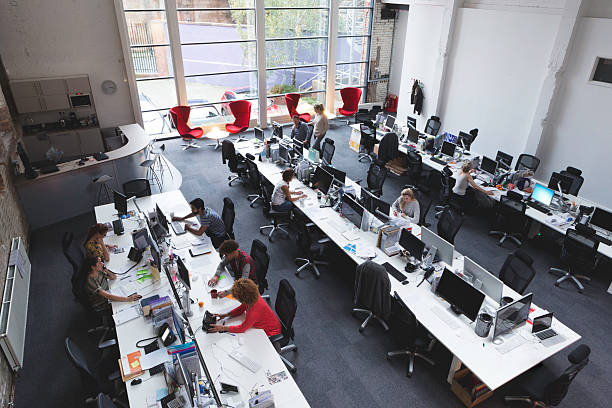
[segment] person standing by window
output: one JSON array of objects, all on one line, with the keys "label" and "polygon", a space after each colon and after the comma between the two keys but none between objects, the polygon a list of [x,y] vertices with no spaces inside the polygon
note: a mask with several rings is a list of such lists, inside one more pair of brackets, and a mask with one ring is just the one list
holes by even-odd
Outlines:
[{"label": "person standing by window", "polygon": [[313,144],[313,148],[320,151],[321,149],[321,142],[325,136],[329,128],[328,118],[327,117],[324,110],[324,106],[321,104],[316,104],[314,107],[315,114],[314,123],[314,134],[315,140]]}]

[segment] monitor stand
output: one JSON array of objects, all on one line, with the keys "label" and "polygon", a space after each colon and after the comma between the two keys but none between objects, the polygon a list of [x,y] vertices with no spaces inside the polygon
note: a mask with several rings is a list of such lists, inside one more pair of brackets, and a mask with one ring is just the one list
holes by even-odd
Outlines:
[{"label": "monitor stand", "polygon": [[458,309],[455,305],[451,305],[450,308],[456,315],[461,315],[462,313],[460,309]]}]

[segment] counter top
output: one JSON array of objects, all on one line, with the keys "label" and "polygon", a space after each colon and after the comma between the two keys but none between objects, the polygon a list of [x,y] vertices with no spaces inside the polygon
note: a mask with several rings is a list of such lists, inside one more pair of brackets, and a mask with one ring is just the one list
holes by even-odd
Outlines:
[{"label": "counter top", "polygon": [[101,128],[97,125],[92,125],[73,127],[62,127],[58,124],[54,123],[48,125],[44,128],[40,128],[35,126],[23,126],[23,133],[25,137],[36,136],[42,134],[46,134],[61,133],[80,130],[95,129]]}]

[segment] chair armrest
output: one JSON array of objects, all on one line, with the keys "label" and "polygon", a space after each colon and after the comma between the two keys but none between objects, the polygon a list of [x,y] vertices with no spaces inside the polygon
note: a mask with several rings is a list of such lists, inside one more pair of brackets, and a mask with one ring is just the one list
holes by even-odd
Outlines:
[{"label": "chair armrest", "polygon": [[270,336],[269,339],[273,344],[281,341],[286,337],[282,334],[276,334],[278,335]]},{"label": "chair armrest", "polygon": [[113,381],[117,380],[121,378],[120,372],[121,371],[118,370],[114,371],[108,375],[108,380],[112,382]]},{"label": "chair armrest", "polygon": [[322,244],[326,243],[331,242],[330,238],[328,237],[324,237],[326,238],[323,238],[317,241],[317,243]]},{"label": "chair armrest", "polygon": [[312,227],[316,226],[315,225],[314,223],[310,222],[308,223],[306,223],[305,226],[309,228]]},{"label": "chair armrest", "polygon": [[360,185],[363,180],[364,179],[361,179],[354,181],[356,184]]}]

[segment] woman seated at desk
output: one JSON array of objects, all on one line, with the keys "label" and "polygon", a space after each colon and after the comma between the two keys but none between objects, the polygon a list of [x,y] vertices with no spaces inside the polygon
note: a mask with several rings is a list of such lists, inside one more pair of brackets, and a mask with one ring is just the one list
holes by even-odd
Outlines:
[{"label": "woman seated at desk", "polygon": [[142,297],[136,293],[127,297],[114,295],[110,293],[108,279],[115,280],[117,275],[105,269],[100,257],[87,257],[83,260],[79,273],[79,277],[83,280],[80,284],[81,289],[80,293],[85,296],[93,310],[99,311],[108,308],[108,300],[113,301],[125,302],[136,301]]},{"label": "woman seated at desk", "polygon": [[272,194],[271,204],[273,210],[281,212],[289,212],[293,207],[293,202],[298,200],[305,196],[305,193],[300,191],[291,191],[289,188],[289,184],[294,177],[294,173],[293,169],[287,169],[282,172],[282,179],[275,187]]},{"label": "woman seated at desk", "polygon": [[399,196],[392,205],[393,216],[397,217],[399,216],[409,221],[414,224],[418,224],[420,220],[420,206],[415,194],[412,189],[408,188],[402,190],[400,198]]},{"label": "woman seated at desk", "polygon": [[98,223],[90,227],[87,234],[87,237],[84,244],[85,252],[85,257],[100,257],[104,262],[108,262],[110,259],[109,249],[111,250],[118,247],[115,245],[106,245],[103,241],[109,229],[105,224]]},{"label": "woman seated at desk", "polygon": [[252,280],[243,278],[234,282],[231,291],[231,295],[242,304],[230,312],[225,314],[214,314],[218,318],[236,317],[246,312],[245,320],[239,325],[230,326],[220,325],[212,325],[208,332],[221,332],[242,333],[252,327],[259,329],[263,329],[268,337],[280,334],[281,330],[280,322],[275,314],[268,305],[264,299],[260,296],[258,287]]},{"label": "woman seated at desk", "polygon": [[[255,266],[252,258],[245,252],[239,249],[239,244],[233,240],[226,240],[219,247],[218,252],[222,259],[217,268],[215,275],[208,281],[208,285],[212,287],[218,283],[220,276],[227,268],[234,279],[249,278],[254,281],[256,281],[256,275]],[[230,291],[219,291],[218,296],[223,297],[227,295]]]},{"label": "woman seated at desk", "polygon": [[473,207],[467,193],[468,185],[470,185],[475,189],[487,195],[494,195],[493,191],[488,191],[479,186],[474,180],[471,174],[473,169],[472,165],[472,161],[465,161],[456,177],[456,183],[452,190],[454,198],[456,198],[462,210]]}]

